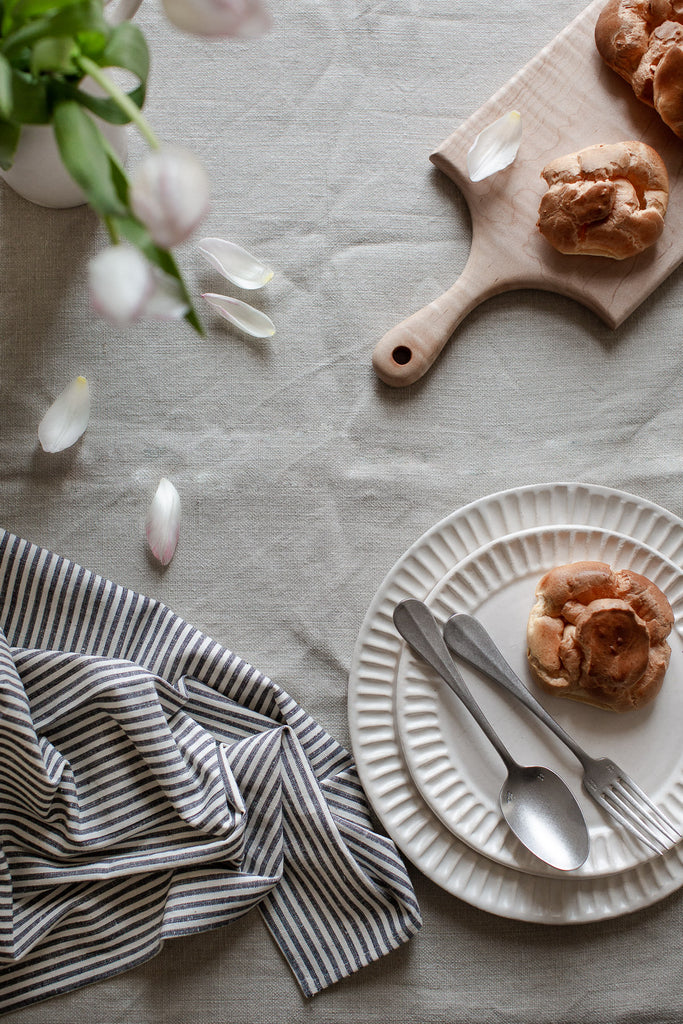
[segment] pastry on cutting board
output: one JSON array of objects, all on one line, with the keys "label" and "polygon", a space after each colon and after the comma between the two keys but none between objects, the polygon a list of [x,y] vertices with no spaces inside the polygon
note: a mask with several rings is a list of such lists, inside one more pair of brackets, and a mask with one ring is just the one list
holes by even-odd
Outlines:
[{"label": "pastry on cutting board", "polygon": [[629,83],[638,99],[656,109],[662,119],[677,136],[683,138],[683,7],[678,0],[609,0],[598,17],[595,29],[596,46],[605,63]]},{"label": "pastry on cutting board", "polygon": [[564,254],[604,256],[619,260],[636,255],[652,245],[662,234],[669,193],[669,181],[666,166],[654,149],[639,141],[627,141],[618,143],[594,145],[556,159],[544,167],[541,174],[549,187],[540,202],[538,226],[541,233],[554,248]]},{"label": "pastry on cutting board", "polygon": [[553,568],[539,581],[527,628],[527,654],[534,677],[546,692],[619,712],[641,707],[654,700],[661,688],[671,655],[667,640],[674,622],[671,606],[662,591],[647,578],[630,570],[613,570],[608,564],[595,561],[580,561]]}]

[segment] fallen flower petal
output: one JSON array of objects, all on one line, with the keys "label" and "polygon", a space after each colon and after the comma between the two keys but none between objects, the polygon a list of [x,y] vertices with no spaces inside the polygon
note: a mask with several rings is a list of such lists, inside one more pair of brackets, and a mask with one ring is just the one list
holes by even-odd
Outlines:
[{"label": "fallen flower petal", "polygon": [[275,333],[275,326],[268,316],[243,301],[219,294],[207,293],[201,296],[206,300],[227,320],[246,333],[256,337],[272,337]]},{"label": "fallen flower petal", "polygon": [[197,246],[209,262],[216,269],[226,278],[239,287],[246,289],[259,289],[272,279],[274,271],[244,249],[232,242],[214,237],[208,237],[200,240]]},{"label": "fallen flower petal", "polygon": [[116,323],[128,323],[140,317],[154,286],[152,267],[138,250],[126,245],[114,245],[102,251],[89,262],[89,284],[92,304],[95,309],[110,321]]},{"label": "fallen flower petal", "polygon": [[163,566],[169,564],[175,552],[179,537],[180,519],[180,499],[177,491],[171,481],[164,477],[160,482],[148,510],[146,521],[146,536],[151,551]]},{"label": "fallen flower petal", "polygon": [[520,113],[514,110],[509,112],[482,130],[475,140],[467,155],[467,165],[470,178],[473,182],[482,180],[510,165],[514,161],[520,146],[522,135],[522,121]]},{"label": "fallen flower petal", "polygon": [[163,249],[170,249],[186,240],[203,218],[209,206],[209,181],[203,166],[191,152],[180,148],[169,147],[149,152],[132,175],[129,194],[131,207],[136,216],[147,228],[154,242]]},{"label": "fallen flower petal", "polygon": [[87,379],[80,375],[60,394],[45,414],[38,427],[38,436],[42,447],[46,452],[53,453],[61,451],[71,446],[82,436],[88,425],[90,413],[90,394]]},{"label": "fallen flower petal", "polygon": [[184,31],[200,35],[221,36],[253,37],[265,33],[271,26],[271,18],[261,0],[163,0],[163,7],[168,18],[177,27]]}]

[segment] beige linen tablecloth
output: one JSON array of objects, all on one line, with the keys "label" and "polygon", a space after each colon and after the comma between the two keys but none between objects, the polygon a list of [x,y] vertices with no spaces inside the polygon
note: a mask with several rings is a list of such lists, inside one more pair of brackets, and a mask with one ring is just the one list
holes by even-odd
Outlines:
[{"label": "beige linen tablecloth", "polygon": [[[468,316],[427,378],[404,392],[380,386],[369,365],[373,346],[388,328],[449,286],[464,267],[470,240],[469,216],[458,190],[428,163],[430,152],[582,9],[581,0],[390,0],[272,0],[275,28],[264,39],[216,42],[189,38],[168,26],[155,0],[146,0],[137,18],[149,37],[153,63],[147,111],[160,137],[192,147],[210,169],[213,202],[201,233],[232,239],[269,261],[277,273],[267,288],[249,297],[277,323],[273,340],[257,341],[240,335],[205,309],[206,338],[197,338],[181,325],[108,326],[91,315],[84,282],[87,259],[107,244],[104,232],[87,209],[47,212],[0,189],[1,359],[0,526],[134,590],[152,596],[272,678],[338,740],[348,744],[346,689],[352,650],[366,609],[386,572],[417,537],[451,511],[483,495],[513,486],[563,479],[605,484],[642,496],[682,515],[683,278],[678,270],[615,332],[571,300],[532,291],[494,297]],[[585,926],[546,927],[497,918],[449,896],[409,866],[425,923],[410,943],[307,1001],[297,988],[258,914],[252,913],[225,928],[168,942],[157,958],[123,975],[5,1016],[7,1022],[182,1024],[405,1022],[540,1024],[683,1021],[683,901],[678,894],[627,917]],[[56,394],[79,373],[89,379],[94,402],[90,426],[78,446],[50,457],[37,446],[37,423]],[[174,561],[162,571],[148,555],[143,535],[146,508],[161,476],[172,478],[183,501],[181,537]],[[177,255],[194,292],[238,292],[218,278],[189,243]],[[131,166],[143,150],[131,135]]]}]

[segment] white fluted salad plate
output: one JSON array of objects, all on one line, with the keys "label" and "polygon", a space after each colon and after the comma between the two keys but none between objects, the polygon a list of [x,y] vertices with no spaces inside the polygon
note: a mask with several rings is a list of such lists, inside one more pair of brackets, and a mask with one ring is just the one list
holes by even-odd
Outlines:
[{"label": "white fluted salad plate", "polygon": [[[683,570],[654,550],[629,537],[601,529],[574,525],[538,528],[499,538],[465,559],[435,587],[425,600],[441,625],[456,611],[474,615],[482,622],[519,675],[548,711],[594,756],[610,756],[659,801],[677,823],[683,802],[683,754],[678,725],[683,719],[683,649],[679,641],[683,634]],[[672,643],[672,658],[662,691],[651,705],[627,714],[616,714],[543,694],[533,682],[526,660],[526,625],[538,580],[552,566],[583,559],[596,560],[646,575],[666,594],[673,608],[677,634]],[[527,852],[511,833],[500,813],[498,795],[505,771],[498,755],[449,688],[405,644],[397,665],[395,689],[397,731],[408,770],[422,797],[449,831],[482,854],[505,865],[536,874],[554,872]],[[580,762],[540,723],[508,695],[461,662],[462,673],[493,726],[520,763],[547,765],[568,783],[583,810],[591,834],[590,857],[576,873],[586,877],[626,870],[653,858],[652,852],[610,821],[582,791]]]},{"label": "white fluted salad plate", "polygon": [[[489,544],[521,532],[543,531],[546,527],[583,526],[622,536],[648,548],[678,568],[683,564],[683,521],[669,511],[636,496],[600,486],[575,483],[555,483],[518,488],[487,496],[451,514],[418,539],[392,568],[380,586],[366,614],[354,650],[349,680],[348,707],[351,741],[361,781],[379,819],[408,860],[444,890],[481,909],[512,919],[559,925],[608,919],[651,905],[683,885],[683,850],[680,845],[665,855],[617,871],[589,874],[533,873],[488,857],[452,833],[429,805],[409,772],[398,729],[396,679],[404,644],[393,627],[392,612],[398,601],[410,597],[426,600],[460,564]],[[680,636],[671,636],[680,653]]]}]

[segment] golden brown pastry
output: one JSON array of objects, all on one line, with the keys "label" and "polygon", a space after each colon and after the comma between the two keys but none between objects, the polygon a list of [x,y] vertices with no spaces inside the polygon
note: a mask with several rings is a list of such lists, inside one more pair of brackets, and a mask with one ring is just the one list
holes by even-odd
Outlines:
[{"label": "golden brown pastry", "polygon": [[554,248],[565,254],[602,256],[620,260],[637,254],[653,244],[662,233],[669,194],[668,172],[662,160],[652,148],[637,140],[613,144],[595,145],[552,161],[541,172],[549,188],[540,203],[538,226],[541,233]]},{"label": "golden brown pastry", "polygon": [[673,613],[667,598],[656,585],[643,576],[629,570],[614,571],[605,562],[581,561],[553,568],[540,581],[536,590],[536,602],[531,611],[527,629],[527,654],[534,676],[545,691],[615,711],[624,711],[643,706],[653,700],[660,691],[671,653],[667,638],[673,626]]},{"label": "golden brown pastry", "polygon": [[637,98],[655,108],[662,119],[678,137],[683,138],[683,7],[678,0],[610,0],[601,12],[595,27],[595,39],[597,48],[604,61],[623,78],[630,83]]}]

